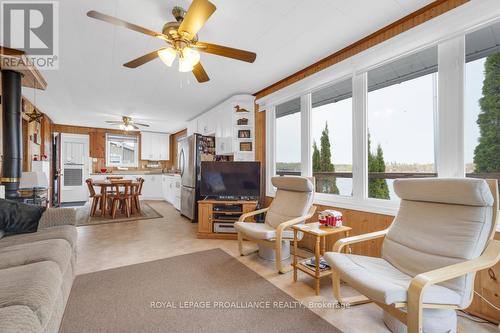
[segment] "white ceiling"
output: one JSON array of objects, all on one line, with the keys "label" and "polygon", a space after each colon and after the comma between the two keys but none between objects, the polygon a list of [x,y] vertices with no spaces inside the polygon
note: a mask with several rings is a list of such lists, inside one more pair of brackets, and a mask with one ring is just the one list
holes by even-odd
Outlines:
[{"label": "white ceiling", "polygon": [[431,0],[271,0],[211,0],[218,9],[199,33],[200,40],[257,52],[257,61],[251,64],[202,53],[202,62],[211,79],[208,83],[198,84],[191,73],[179,73],[176,68],[169,68],[157,59],[135,70],[122,67],[123,63],[163,46],[161,40],[88,18],[86,12],[93,9],[160,32],[164,22],[173,21],[170,12],[173,6],[180,5],[187,9],[190,0],[72,0],[60,2],[60,70],[42,72],[49,84],[46,91],[35,93],[29,89],[22,91],[29,99],[36,99],[36,104],[57,123],[83,126],[106,127],[105,120],[118,120],[121,115],[129,115],[150,124],[153,131],[173,132],[184,128],[187,121],[234,94],[255,92],[309,65],[433,1]]}]

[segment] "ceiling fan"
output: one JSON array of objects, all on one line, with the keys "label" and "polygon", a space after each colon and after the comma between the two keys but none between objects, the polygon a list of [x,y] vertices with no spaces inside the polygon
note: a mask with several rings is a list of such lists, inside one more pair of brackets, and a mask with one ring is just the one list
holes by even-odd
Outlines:
[{"label": "ceiling fan", "polygon": [[256,60],[256,53],[233,48],[199,41],[197,33],[199,32],[211,15],[215,12],[216,8],[214,4],[207,0],[194,0],[191,4],[187,12],[182,8],[177,6],[173,8],[172,13],[176,20],[175,22],[169,22],[165,23],[160,33],[151,30],[96,11],[89,11],[86,16],[120,26],[166,41],[167,46],[154,51],[124,64],[125,67],[131,68],[135,68],[140,66],[159,57],[167,66],[171,67],[175,59],[179,57],[179,72],[186,72],[192,71],[198,82],[208,82],[209,78],[200,61],[200,52],[212,54],[252,63]]},{"label": "ceiling fan", "polygon": [[115,125],[119,125],[120,129],[127,131],[132,130],[138,130],[141,128],[138,126],[145,127],[149,127],[149,125],[141,123],[137,123],[133,121],[131,117],[126,116],[122,116],[122,120],[120,121],[106,121],[106,123]]}]

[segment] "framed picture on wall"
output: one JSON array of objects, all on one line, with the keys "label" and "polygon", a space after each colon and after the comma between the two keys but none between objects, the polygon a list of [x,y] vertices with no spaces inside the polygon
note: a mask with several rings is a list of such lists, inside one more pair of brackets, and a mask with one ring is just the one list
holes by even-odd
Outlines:
[{"label": "framed picture on wall", "polygon": [[251,151],[253,150],[252,146],[252,142],[240,142],[240,151]]},{"label": "framed picture on wall", "polygon": [[250,130],[239,130],[238,133],[238,138],[249,138],[251,137],[251,133]]}]

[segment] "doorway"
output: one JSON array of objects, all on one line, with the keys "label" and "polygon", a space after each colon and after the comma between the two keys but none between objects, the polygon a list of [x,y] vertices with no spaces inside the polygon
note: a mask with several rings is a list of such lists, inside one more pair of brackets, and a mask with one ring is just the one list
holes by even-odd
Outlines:
[{"label": "doorway", "polygon": [[86,135],[61,133],[61,150],[60,159],[61,171],[60,175],[61,203],[82,203],[87,201],[88,197],[88,192],[85,181],[90,175],[89,166],[89,136]]}]

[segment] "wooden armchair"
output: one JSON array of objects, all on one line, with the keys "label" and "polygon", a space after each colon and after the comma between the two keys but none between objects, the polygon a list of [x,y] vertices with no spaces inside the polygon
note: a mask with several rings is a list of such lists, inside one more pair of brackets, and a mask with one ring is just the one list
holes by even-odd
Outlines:
[{"label": "wooden armchair", "polygon": [[[408,179],[395,181],[394,186],[396,192],[402,200],[399,212],[389,229],[343,239],[336,242],[333,251],[325,254],[325,258],[333,269],[332,279],[334,295],[339,302],[345,302],[340,293],[340,279],[344,280],[382,308],[393,319],[405,324],[409,333],[420,333],[433,330],[427,328],[427,324],[435,325],[437,321],[427,317],[438,311],[447,310],[451,316],[450,322],[442,324],[452,332],[456,330],[456,315],[454,310],[467,308],[472,301],[475,272],[494,266],[500,259],[500,241],[493,239],[496,229],[498,206],[498,185],[496,180],[464,179]],[[384,237],[382,258],[374,258],[340,253],[344,246]],[[393,331],[402,331],[396,327]]]},{"label": "wooden armchair", "polygon": [[[270,207],[241,215],[239,221],[235,223],[235,227],[238,232],[238,242],[240,255],[247,255],[243,248],[243,240],[250,240],[260,245],[275,248],[276,268],[280,274],[289,271],[283,268],[282,261],[282,242],[293,239],[293,231],[289,229],[292,225],[303,223],[308,219],[313,217],[316,207],[312,205],[314,196],[314,179],[303,177],[284,176],[286,177],[272,177],[272,183],[277,189],[276,195]],[[250,223],[244,221],[251,217],[262,213],[266,214],[265,223]]]}]

